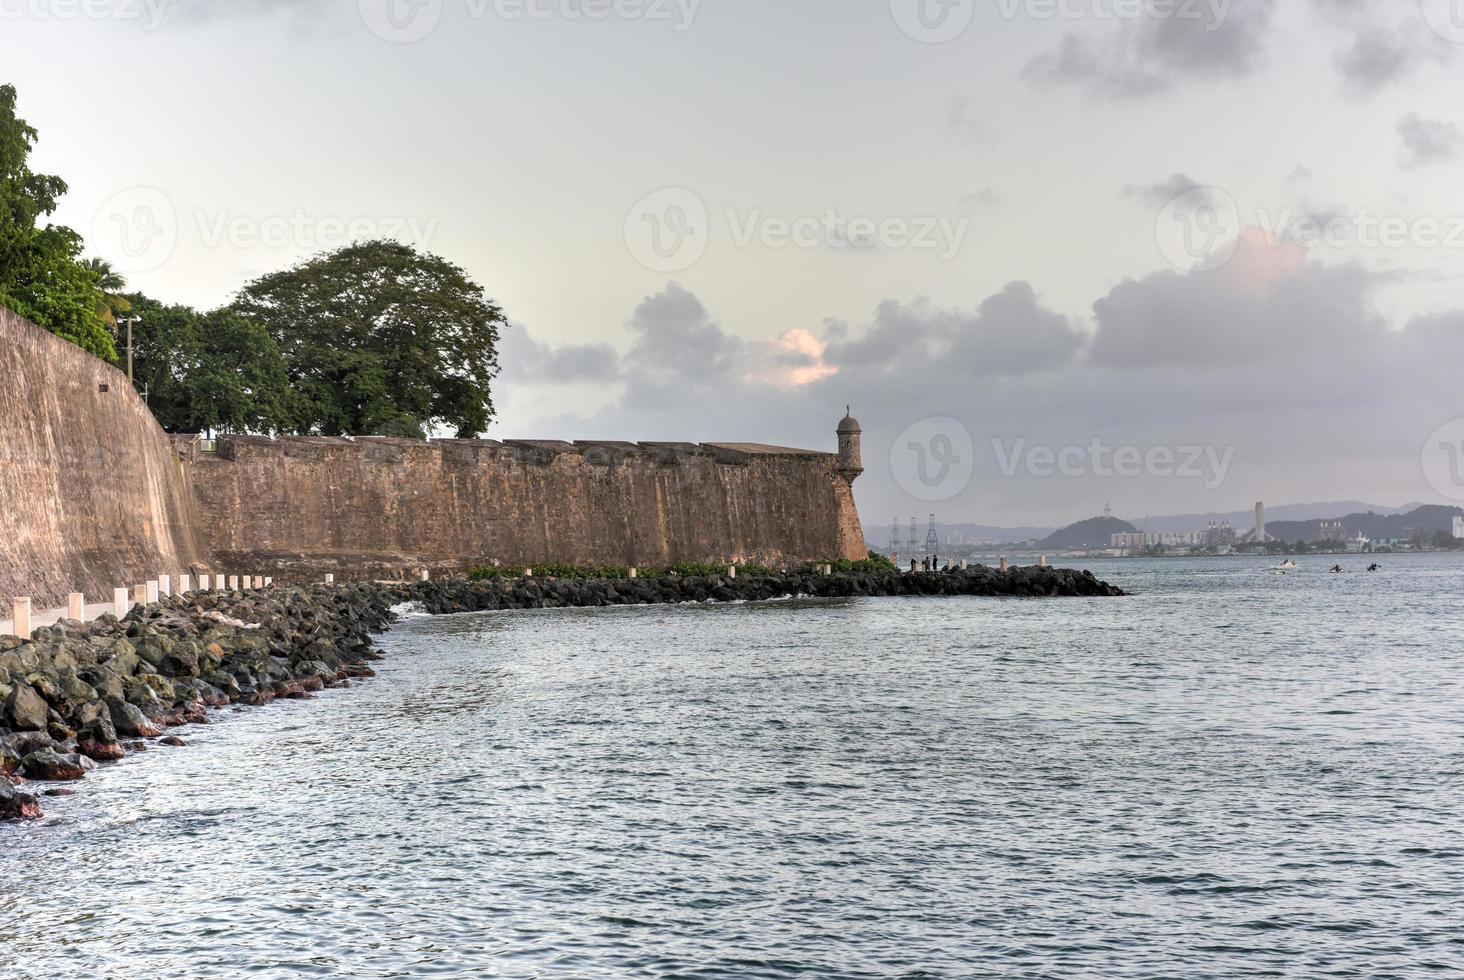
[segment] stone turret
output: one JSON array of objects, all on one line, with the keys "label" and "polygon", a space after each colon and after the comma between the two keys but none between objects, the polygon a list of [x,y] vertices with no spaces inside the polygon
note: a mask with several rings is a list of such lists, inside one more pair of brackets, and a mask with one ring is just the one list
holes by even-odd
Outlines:
[{"label": "stone turret", "polygon": [[837,428],[838,440],[839,472],[850,485],[864,472],[861,455],[861,440],[862,430],[859,423],[852,415],[852,405]]}]

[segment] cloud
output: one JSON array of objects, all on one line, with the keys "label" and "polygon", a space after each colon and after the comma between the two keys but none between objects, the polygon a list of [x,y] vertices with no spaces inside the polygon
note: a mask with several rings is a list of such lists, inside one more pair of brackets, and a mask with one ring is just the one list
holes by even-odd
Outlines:
[{"label": "cloud", "polygon": [[1403,167],[1412,169],[1436,163],[1453,161],[1459,156],[1460,132],[1458,126],[1443,121],[1426,119],[1415,113],[1400,119],[1397,125],[1397,131],[1400,138],[1400,162]]},{"label": "cloud", "polygon": [[809,384],[837,373],[838,368],[825,361],[827,342],[805,329],[796,328],[771,341],[761,341],[750,345],[751,362],[743,374],[744,379],[752,383],[765,384],[778,388],[791,388]]},{"label": "cloud", "polygon": [[628,371],[647,379],[660,379],[670,383],[683,382],[703,384],[732,376],[737,372],[746,344],[739,338],[727,333],[712,320],[701,301],[678,283],[671,281],[663,292],[644,298],[626,325],[635,339],[628,356]]},{"label": "cloud", "polygon": [[1335,63],[1345,91],[1354,96],[1369,96],[1389,85],[1407,79],[1425,66],[1443,63],[1449,56],[1449,45],[1430,30],[1416,3],[1408,4],[1402,16],[1389,19],[1378,11],[1379,5],[1358,0],[1313,0],[1324,20],[1342,24],[1345,45],[1335,56]]},{"label": "cloud", "polygon": [[1055,52],[1034,58],[1024,69],[1023,76],[1035,84],[1048,86],[1081,85],[1100,95],[1119,98],[1137,98],[1153,95],[1186,81],[1222,77],[1241,78],[1254,73],[1263,63],[1276,0],[1234,0],[1224,16],[1215,17],[1216,7],[1195,6],[1193,16],[1147,17],[1122,22],[1102,45],[1075,34],[1065,34]]},{"label": "cloud", "polygon": [[[1121,282],[1092,304],[1092,324],[1084,325],[1046,305],[1031,284],[1012,282],[971,308],[948,309],[921,299],[883,301],[861,322],[828,321],[765,339],[743,340],[722,327],[697,296],[675,282],[640,303],[626,325],[630,346],[612,399],[593,414],[513,421],[506,427],[559,437],[758,441],[831,450],[834,425],[850,402],[864,425],[866,472],[856,489],[866,520],[932,510],[901,486],[890,461],[906,428],[931,418],[957,418],[972,435],[977,457],[975,480],[959,497],[932,504],[942,520],[1058,524],[1099,513],[1105,500],[1136,514],[1236,509],[1258,498],[1301,501],[1347,495],[1393,500],[1433,499],[1419,472],[1418,453],[1430,431],[1458,413],[1451,376],[1464,350],[1464,311],[1443,311],[1396,326],[1379,313],[1376,293],[1392,280],[1357,264],[1312,262],[1303,249],[1250,229],[1230,264],[1212,273],[1161,272]],[[1187,480],[1050,479],[1002,472],[992,440],[1017,441],[1046,446],[1208,447],[1235,455],[1225,484],[1213,491]]]},{"label": "cloud", "polygon": [[940,365],[935,374],[964,383],[998,377],[1023,376],[1060,367],[1075,358],[1086,341],[1085,334],[1066,318],[1043,307],[1031,285],[1013,281],[973,312],[939,309],[922,300],[907,304],[892,300],[879,304],[873,322],[853,337],[845,328],[831,335],[825,359],[839,369],[864,378],[891,376],[908,379],[911,365]]},{"label": "cloud", "polygon": [[1125,198],[1136,199],[1147,205],[1161,209],[1180,196],[1206,186],[1183,173],[1175,173],[1169,177],[1153,184],[1145,185],[1128,185],[1121,194]]},{"label": "cloud", "polygon": [[513,325],[502,335],[500,356],[504,380],[511,383],[543,385],[578,383],[613,383],[621,378],[620,354],[609,344],[553,346],[544,341],[534,339],[526,328],[520,325]]},{"label": "cloud", "polygon": [[968,98],[956,97],[950,101],[947,114],[947,126],[951,134],[959,140],[970,142],[984,142],[989,135],[987,122],[983,113],[978,110]]},{"label": "cloud", "polygon": [[1372,274],[1352,265],[1309,266],[1302,247],[1286,243],[1272,246],[1257,228],[1241,236],[1240,247],[1231,262],[1216,272],[1185,275],[1168,271],[1120,284],[1094,305],[1097,328],[1091,354],[1091,364],[1129,369],[1171,366],[1236,367],[1284,362],[1330,346],[1338,350],[1385,335],[1386,325],[1370,308],[1370,295],[1378,282]]},{"label": "cloud", "polygon": [[987,187],[971,193],[964,194],[959,198],[957,206],[960,213],[967,214],[991,208],[997,204],[998,196],[994,189]]},{"label": "cloud", "polygon": [[1286,177],[1283,183],[1290,185],[1310,182],[1314,179],[1315,175],[1312,169],[1304,163],[1298,163],[1294,170]]}]

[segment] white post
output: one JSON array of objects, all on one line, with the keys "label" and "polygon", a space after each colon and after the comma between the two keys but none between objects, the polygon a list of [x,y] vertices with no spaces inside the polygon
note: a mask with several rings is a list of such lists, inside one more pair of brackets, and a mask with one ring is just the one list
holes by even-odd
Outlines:
[{"label": "white post", "polygon": [[237,591],[239,586],[239,579],[237,575],[231,575],[227,577],[227,587],[229,591]]},{"label": "white post", "polygon": [[525,570],[525,577],[530,578],[534,577],[534,570],[531,568]]},{"label": "white post", "polygon": [[190,590],[191,581],[190,580],[190,575],[186,574],[180,574],[178,582],[178,592],[180,595],[187,594]]},{"label": "white post", "polygon": [[334,585],[335,581],[335,576],[332,574],[327,574],[325,577],[325,584],[329,586]]},{"label": "white post", "polygon": [[146,595],[148,604],[154,604],[158,602],[159,598],[159,582],[156,580],[151,580],[146,583]]},{"label": "white post", "polygon": [[270,587],[273,583],[273,577],[265,577],[264,582],[265,587]]},{"label": "white post", "polygon": [[31,635],[31,610],[32,600],[28,597],[16,597],[13,602],[12,635],[28,640]]},{"label": "white post", "polygon": [[159,576],[158,583],[160,596],[166,597],[172,594],[172,581],[170,575],[164,574]]},{"label": "white post", "polygon": [[737,575],[737,565],[730,565],[728,571],[728,576],[732,579],[736,579]]},{"label": "white post", "polygon": [[262,576],[255,576],[253,580],[255,590],[264,588],[264,580]]},{"label": "white post", "polygon": [[424,569],[420,571],[420,581],[426,582],[430,580],[430,574],[429,570]]},{"label": "white post", "polygon": [[210,576],[207,574],[200,574],[198,586],[199,590],[205,592],[210,590]]},{"label": "white post", "polygon": [[1048,558],[1045,556],[1041,556],[1039,559],[1039,567],[1048,567]]},{"label": "white post", "polygon": [[1008,558],[1002,558],[1000,562],[1000,571],[1004,573],[1010,571],[1010,563]]},{"label": "white post", "polygon": [[113,611],[113,615],[119,619],[123,618],[128,612],[128,590],[125,587],[121,588],[114,588]]},{"label": "white post", "polygon": [[963,559],[960,563],[961,570],[966,570],[969,568],[969,564],[968,560]]},{"label": "white post", "polygon": [[142,584],[133,587],[133,606],[148,606],[148,595],[149,589],[146,584]]},{"label": "white post", "polygon": [[75,621],[82,622],[85,620],[85,596],[81,593],[73,593],[68,595],[68,618]]},{"label": "white post", "polygon": [[638,569],[634,567],[629,569],[629,579],[638,579]]}]

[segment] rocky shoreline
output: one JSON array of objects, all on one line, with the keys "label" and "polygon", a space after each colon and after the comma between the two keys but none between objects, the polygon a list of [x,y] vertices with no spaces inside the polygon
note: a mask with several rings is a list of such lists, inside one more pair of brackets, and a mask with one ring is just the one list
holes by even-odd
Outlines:
[{"label": "rocky shoreline", "polygon": [[64,784],[83,778],[89,770],[155,744],[183,745],[165,730],[178,725],[208,723],[210,708],[263,705],[278,698],[306,698],[325,687],[348,686],[353,679],[374,676],[370,663],[381,658],[371,639],[394,621],[393,606],[416,601],[431,615],[496,610],[770,600],[795,596],[824,598],[866,596],[1081,597],[1120,596],[1125,593],[1085,572],[1039,567],[1001,571],[978,567],[930,574],[707,576],[580,580],[522,578],[474,582],[458,579],[420,583],[277,587],[249,592],[197,592],[134,609],[121,621],[109,615],[88,624],[65,622],[36,631],[31,640],[0,639],[0,820],[37,818],[42,814],[32,784],[53,784],[47,795],[68,795]]}]

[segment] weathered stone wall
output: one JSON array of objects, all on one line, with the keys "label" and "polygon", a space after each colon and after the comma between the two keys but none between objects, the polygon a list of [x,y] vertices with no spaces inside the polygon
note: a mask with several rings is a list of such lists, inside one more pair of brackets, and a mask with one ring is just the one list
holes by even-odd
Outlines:
[{"label": "weathered stone wall", "polygon": [[188,459],[200,517],[199,535],[226,570],[262,571],[283,579],[331,571],[388,573],[421,566],[445,572],[493,562],[531,566],[547,562],[657,564],[683,560],[780,562],[837,557],[863,558],[866,553],[853,496],[835,455],[747,444],[664,444],[304,438],[225,438],[211,454],[195,439],[176,437],[180,454]]},{"label": "weathered stone wall", "polygon": [[121,372],[7,311],[0,308],[0,601],[6,617],[12,595],[30,595],[41,605],[61,603],[68,592],[85,592],[90,602],[110,600],[113,588],[196,567],[204,556],[192,534],[191,497],[186,472],[167,437]]},{"label": "weathered stone wall", "polygon": [[120,371],[0,308],[0,611],[13,595],[30,595],[39,606],[60,605],[69,591],[85,592],[90,602],[111,600],[112,589],[179,572],[268,574],[285,581],[332,571],[357,577],[423,567],[445,572],[493,562],[530,566],[553,562],[654,565],[684,560],[782,562],[866,555],[849,479],[838,455],[749,444],[590,443],[240,437],[220,439],[213,453],[195,436],[166,436]]}]

